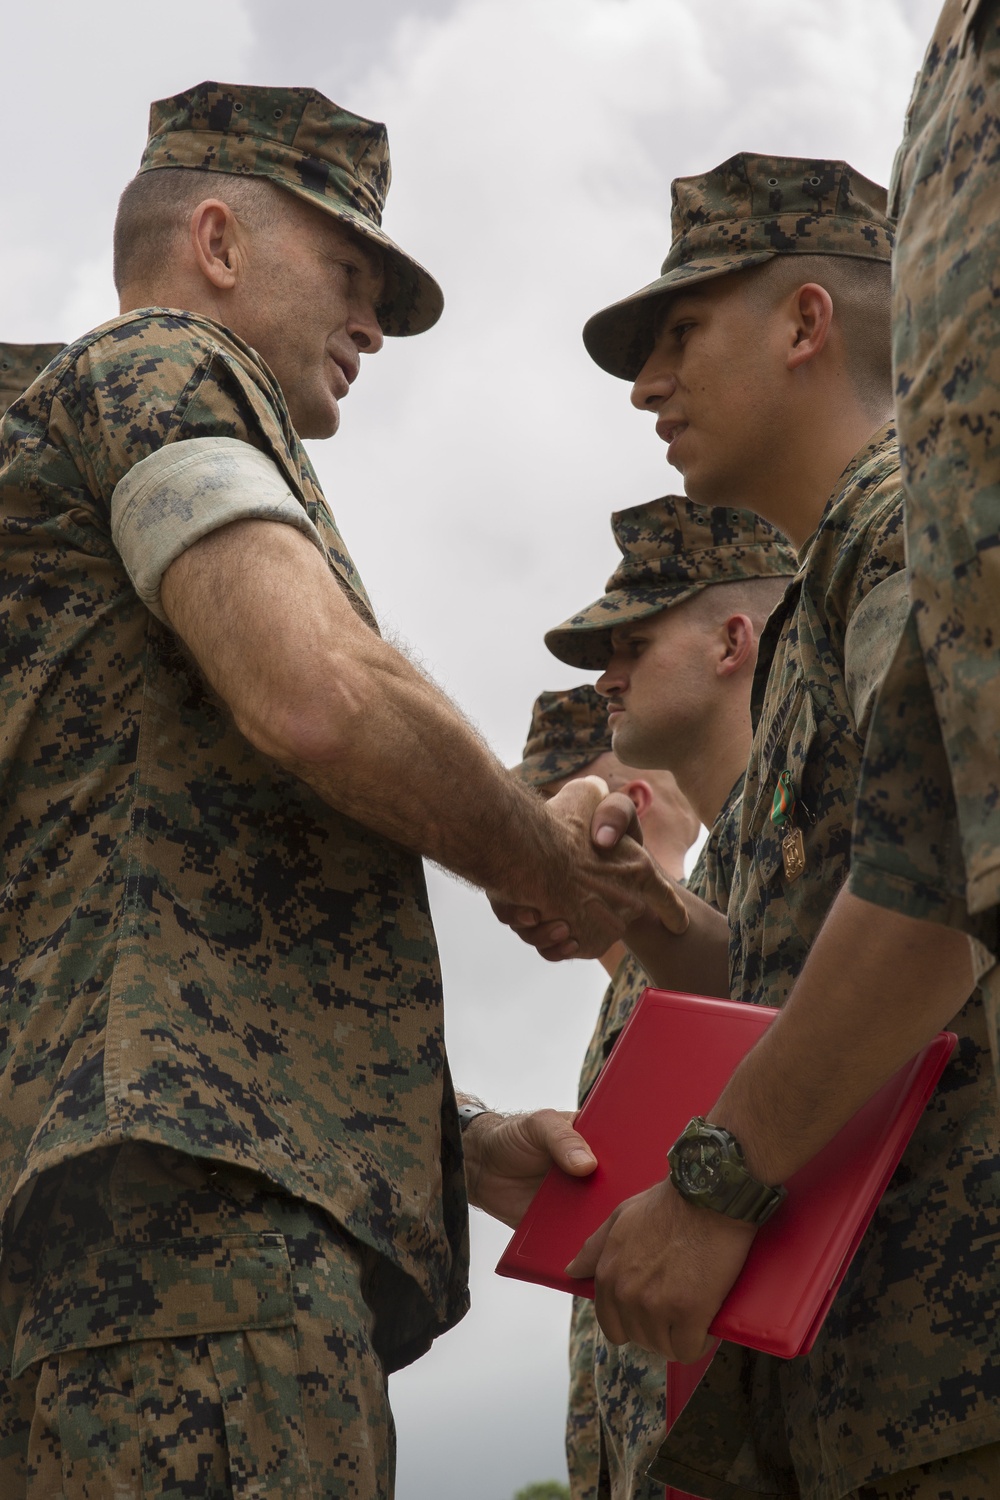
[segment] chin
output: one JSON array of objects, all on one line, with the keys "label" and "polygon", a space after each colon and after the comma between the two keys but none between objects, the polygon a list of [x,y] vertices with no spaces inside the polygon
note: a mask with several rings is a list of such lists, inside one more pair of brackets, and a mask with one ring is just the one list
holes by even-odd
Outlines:
[{"label": "chin", "polygon": [[733,487],[720,482],[715,476],[701,472],[696,467],[693,471],[689,469],[683,475],[683,486],[685,494],[693,503],[706,506],[734,505]]},{"label": "chin", "polygon": [[340,411],[338,402],[331,394],[323,401],[312,404],[297,417],[293,411],[293,424],[299,437],[304,439],[321,440],[331,437],[338,432],[340,424]]}]

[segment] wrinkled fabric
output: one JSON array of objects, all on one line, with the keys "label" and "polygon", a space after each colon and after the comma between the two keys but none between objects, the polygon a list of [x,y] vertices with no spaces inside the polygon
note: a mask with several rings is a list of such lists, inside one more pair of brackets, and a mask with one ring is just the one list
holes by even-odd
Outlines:
[{"label": "wrinkled fabric", "polygon": [[347,1239],[320,1210],[283,1196],[255,1175],[196,1161],[158,1148],[130,1144],[93,1154],[46,1175],[25,1215],[0,1274],[0,1320],[6,1357],[0,1377],[0,1491],[6,1500],[77,1500],[144,1495],[169,1500],[311,1500],[390,1500],[395,1444],[375,1321],[365,1295],[378,1258]]}]

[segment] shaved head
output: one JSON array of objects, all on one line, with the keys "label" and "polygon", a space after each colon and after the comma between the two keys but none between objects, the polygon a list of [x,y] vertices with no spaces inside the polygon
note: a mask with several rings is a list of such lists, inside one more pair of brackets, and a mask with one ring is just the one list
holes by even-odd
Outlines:
[{"label": "shaved head", "polygon": [[767,311],[807,282],[824,287],[833,301],[835,325],[839,326],[844,340],[850,378],[860,405],[878,417],[892,404],[891,340],[891,269],[889,263],[841,255],[781,254],[760,266],[738,273],[744,280],[753,304]]},{"label": "shaved head", "polygon": [[114,282],[119,294],[127,286],[148,284],[162,274],[169,263],[178,238],[186,233],[191,215],[198,203],[210,197],[226,203],[246,229],[268,231],[294,202],[282,189],[265,178],[183,168],[161,168],[138,174],[127,186],[120,197],[114,231]]},{"label": "shaved head", "polygon": [[767,576],[709,585],[677,608],[688,610],[690,617],[710,630],[735,615],[745,615],[751,620],[755,633],[759,634],[768,617],[781,599],[790,580],[788,576]]}]

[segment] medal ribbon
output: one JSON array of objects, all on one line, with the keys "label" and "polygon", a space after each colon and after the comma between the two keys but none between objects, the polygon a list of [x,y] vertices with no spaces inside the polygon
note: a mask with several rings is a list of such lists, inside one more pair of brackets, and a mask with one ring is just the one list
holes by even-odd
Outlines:
[{"label": "medal ribbon", "polygon": [[781,828],[792,821],[796,805],[796,801],[790,772],[786,770],[780,774],[774,795],[771,813],[772,824],[777,828]]}]

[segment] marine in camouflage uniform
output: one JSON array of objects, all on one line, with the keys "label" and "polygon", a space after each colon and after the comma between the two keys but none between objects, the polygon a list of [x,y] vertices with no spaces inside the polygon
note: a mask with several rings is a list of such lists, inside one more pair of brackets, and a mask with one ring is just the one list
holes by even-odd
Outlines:
[{"label": "marine in camouflage uniform", "polygon": [[[995,1373],[1000,1339],[990,1312],[1000,1293],[992,1246],[1000,1226],[996,1190],[1000,1129],[981,997],[976,993],[953,1023],[960,1045],[889,1187],[811,1354],[785,1362],[725,1344],[652,1465],[651,1476],[715,1500],[784,1495],[814,1500],[924,1493],[920,1465],[932,1465],[945,1482],[948,1456],[968,1449],[955,1471],[956,1483],[976,1470],[997,1435]],[[854,802],[873,705],[906,616],[902,497],[894,429],[879,431],[843,473],[813,536],[803,547],[801,571],[766,628],[753,685],[754,740],[743,793],[736,868],[729,902],[732,994],[750,1003],[782,1005],[848,871]],[[888,259],[891,235],[880,190],[840,164],[742,156],[703,176],[674,184],[674,242],[659,282],[592,319],[585,336],[596,359],[615,374],[634,377],[653,346],[653,311],[671,288],[742,269],[777,254],[826,253]],[[801,874],[789,879],[771,814],[778,777],[789,772],[806,856]]]},{"label": "marine in camouflage uniform", "polygon": [[46,366],[65,346],[57,343],[24,344],[0,343],[0,416],[29,387]]},{"label": "marine in camouflage uniform", "polygon": [[[146,308],[122,315],[68,346],[7,415],[0,430],[4,738],[0,825],[7,885],[0,915],[0,986],[7,1000],[1,1059],[4,1377],[0,1384],[0,1488],[6,1497],[97,1494],[389,1496],[392,1488],[392,1437],[384,1374],[416,1357],[467,1308],[467,1228],[461,1146],[443,1039],[439,972],[420,858],[336,811],[244,739],[168,626],[143,561],[158,547],[173,557],[213,527],[254,516],[296,526],[317,550],[357,614],[375,629],[369,602],[269,368],[248,345],[209,318]],[[390,168],[384,130],[308,91],[202,87],[154,105],[142,172],[173,164],[259,173],[331,212],[379,247],[387,271],[380,322],[387,333],[419,332],[440,312],[440,290],[378,228]],[[220,462],[195,506],[180,481],[183,464],[209,450]],[[149,481],[149,460],[176,454],[175,488]],[[256,497],[242,486],[250,467],[272,476]]]},{"label": "marine in camouflage uniform", "polygon": [[[980,969],[990,968],[998,955],[997,909],[1000,904],[1000,695],[996,670],[996,609],[1000,586],[997,486],[1000,476],[992,433],[1000,384],[996,303],[1000,264],[1000,215],[995,159],[1000,117],[1000,7],[987,0],[950,0],[944,6],[915,85],[890,192],[899,223],[894,273],[893,364],[904,490],[911,612],[873,721],[857,815],[850,890],[869,902],[964,929],[980,943]],[[996,1059],[1000,970],[994,967],[985,982]]]},{"label": "marine in camouflage uniform", "polygon": [[[762,577],[790,577],[797,569],[796,555],[771,526],[744,510],[699,507],[684,498],[668,496],[612,514],[611,530],[622,557],[601,597],[546,634],[546,643],[556,658],[580,669],[604,671],[612,655],[612,629],[617,625],[654,616],[715,585]],[[668,1379],[686,1393],[702,1373],[703,1365],[668,1368],[663,1358],[634,1344],[619,1346],[608,1343],[598,1326],[592,1299],[575,1297],[570,1334],[570,1386],[567,1422],[567,1450],[572,1500],[662,1500],[662,1485],[645,1476],[649,1458],[661,1440],[666,1420],[666,1391]],[[606,991],[580,1076],[578,1103],[582,1105],[650,979],[634,954],[622,959]],[[719,910],[726,910],[742,786],[742,774],[728,793],[686,884]],[[607,703],[594,693],[607,725]]]}]

